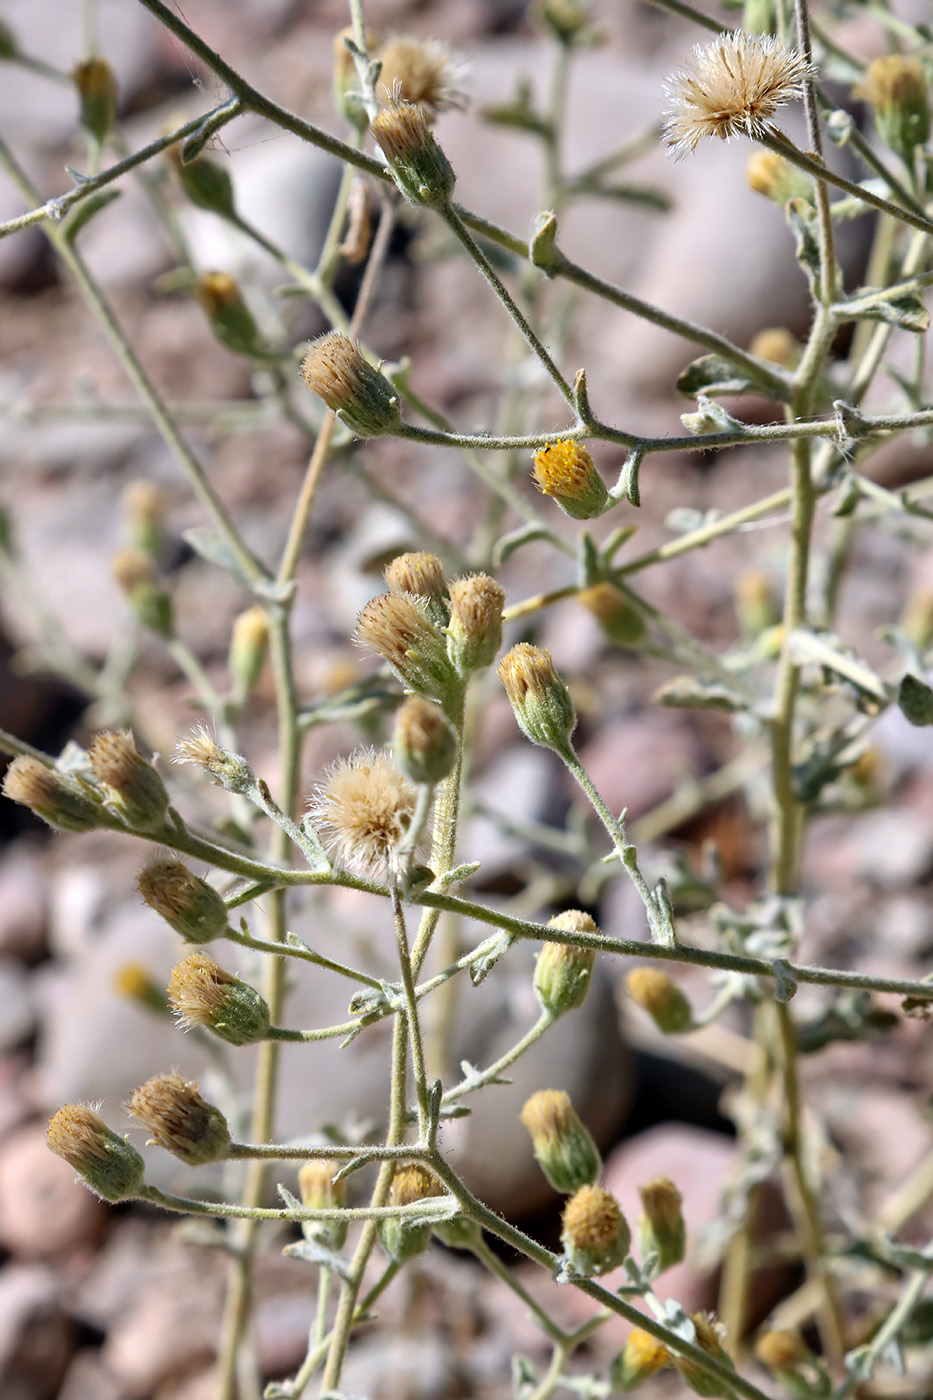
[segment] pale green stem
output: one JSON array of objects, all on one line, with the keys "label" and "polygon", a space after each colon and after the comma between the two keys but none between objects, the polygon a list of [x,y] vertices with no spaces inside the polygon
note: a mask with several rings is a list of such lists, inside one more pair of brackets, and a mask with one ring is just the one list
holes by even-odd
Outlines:
[{"label": "pale green stem", "polygon": [[418,1109],[419,1136],[422,1143],[427,1140],[428,1124],[428,1093],[424,1051],[412,965],[403,907],[396,879],[392,878],[390,882],[390,890],[405,1004],[405,1012]]}]

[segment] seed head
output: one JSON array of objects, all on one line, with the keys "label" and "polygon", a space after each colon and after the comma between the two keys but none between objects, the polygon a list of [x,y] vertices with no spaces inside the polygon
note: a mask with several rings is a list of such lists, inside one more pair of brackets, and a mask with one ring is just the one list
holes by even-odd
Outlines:
[{"label": "seed head", "polygon": [[523,1106],[520,1118],[531,1137],[535,1157],[552,1187],[558,1192],[569,1193],[596,1180],[602,1165],[598,1150],[589,1132],[576,1113],[567,1092],[554,1090],[540,1090],[531,1096]]},{"label": "seed head", "polygon": [[46,1142],[51,1151],[68,1162],[87,1186],[103,1199],[114,1202],[133,1196],[144,1178],[144,1162],[142,1157],[129,1143],[109,1129],[96,1110],[86,1105],[65,1105],[54,1114],[47,1127]]},{"label": "seed head", "polygon": [[574,519],[591,519],[601,513],[608,499],[608,491],[586,447],[572,439],[544,445],[534,456],[534,478],[541,492],[553,497],[564,512]]},{"label": "seed head", "polygon": [[372,599],[359,614],[355,637],[385,660],[405,687],[413,691],[444,702],[460,690],[460,682],[448,657],[444,636],[429,618],[427,604],[413,594],[387,593]]},{"label": "seed head", "polygon": [[387,755],[371,749],[359,749],[347,759],[340,760],[331,767],[324,783],[317,791],[311,804],[312,818],[322,826],[329,846],[342,864],[364,876],[379,876],[394,866],[396,855],[408,832],[416,805],[416,791]]},{"label": "seed head", "polygon": [[170,855],[155,855],[137,876],[137,888],[145,903],[152,908],[187,942],[200,944],[225,935],[228,925],[227,909],[220,894],[205,881],[194,875],[180,860]]},{"label": "seed head", "polygon": [[461,675],[491,665],[501,645],[502,639],[502,618],[506,590],[496,581],[482,572],[452,583],[450,589],[450,621],[448,625],[448,654]]},{"label": "seed head", "polygon": [[666,972],[656,968],[641,967],[629,973],[626,983],[629,996],[650,1015],[660,1030],[666,1034],[676,1034],[690,1029],[693,1024],[692,1008],[686,996]]},{"label": "seed head", "polygon": [[423,106],[414,103],[398,101],[393,98],[372,121],[370,129],[372,136],[382,152],[401,192],[411,203],[426,207],[437,207],[448,204],[455,182],[453,169],[431,130],[429,118]]},{"label": "seed head", "polygon": [[190,1166],[199,1166],[220,1160],[226,1156],[230,1143],[230,1135],[226,1119],[219,1109],[199,1096],[197,1082],[188,1082],[176,1073],[156,1075],[133,1091],[127,1108],[152,1135],[154,1141]]},{"label": "seed head", "polygon": [[643,1382],[671,1363],[671,1356],[666,1347],[644,1329],[635,1328],[629,1335],[624,1348],[613,1361],[611,1369],[612,1388],[627,1392],[634,1390]]},{"label": "seed head", "polygon": [[76,778],[58,771],[27,755],[22,755],[13,759],[6,770],[2,787],[3,794],[12,801],[27,807],[48,824],[63,831],[82,832],[91,830],[102,825],[104,815],[100,803],[91,790]]},{"label": "seed head", "polygon": [[628,1254],[631,1240],[628,1226],[619,1204],[610,1192],[598,1185],[584,1185],[578,1189],[565,1205],[562,1215],[561,1242],[574,1269],[585,1276],[602,1275],[619,1266]]},{"label": "seed head", "polygon": [[137,830],[149,832],[157,831],[163,826],[169,803],[169,796],[161,777],[154,767],[139,754],[129,730],[106,731],[95,736],[89,749],[90,766],[98,784],[103,790],[110,805],[129,826]]},{"label": "seed head", "polygon": [[230,1044],[245,1045],[264,1039],[270,1027],[269,1010],[265,1001],[255,989],[228,973],[206,954],[194,953],[174,968],[167,991],[169,1000],[182,1029],[187,1030],[199,1026],[208,1028]]},{"label": "seed head", "polygon": [[670,100],[664,137],[676,158],[694,151],[702,138],[716,136],[725,140],[742,133],[752,138],[764,132],[769,121],[783,105],[802,96],[805,82],[814,71],[804,58],[772,35],[750,34],[739,30],[720,36],[706,46],[694,46],[692,65],[674,76],[665,87]]},{"label": "seed head", "polygon": [[382,63],[379,86],[385,99],[421,105],[429,122],[441,111],[466,107],[466,95],[455,86],[460,74],[446,45],[434,38],[421,40],[408,36],[391,36],[378,55]]},{"label": "seed head", "polygon": [[357,436],[367,438],[393,432],[401,422],[398,396],[392,385],[382,373],[368,363],[357,345],[339,331],[332,331],[313,341],[303,361],[300,372],[307,385],[346,425]]},{"label": "seed head", "polygon": [[532,742],[561,751],[566,749],[576,723],[574,707],[568,690],[553,665],[549,653],[527,643],[519,643],[507,653],[500,664],[498,671],[519,726]]}]

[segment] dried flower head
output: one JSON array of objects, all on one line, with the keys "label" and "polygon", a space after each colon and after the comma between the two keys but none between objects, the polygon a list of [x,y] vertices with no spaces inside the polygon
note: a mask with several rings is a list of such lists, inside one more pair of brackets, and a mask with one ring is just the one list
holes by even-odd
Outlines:
[{"label": "dried flower head", "polygon": [[565,1205],[562,1215],[561,1241],[571,1264],[578,1272],[588,1276],[605,1274],[622,1263],[628,1253],[631,1241],[630,1232],[619,1203],[610,1192],[601,1186],[589,1184],[579,1188]]},{"label": "dried flower head", "polygon": [[407,836],[416,805],[416,789],[402,774],[388,755],[369,749],[361,749],[332,766],[323,785],[317,790],[311,804],[312,818],[323,827],[325,839],[341,863],[365,876],[378,875],[393,867],[397,852]]},{"label": "dried flower head", "polygon": [[369,364],[356,344],[340,332],[331,331],[312,342],[301,366],[301,375],[310,389],[334,412],[338,413],[352,432],[361,437],[371,437],[394,431],[400,423],[399,401],[395,390],[389,381],[380,371]]},{"label": "dried flower head", "polygon": [[230,1146],[230,1136],[226,1119],[219,1109],[199,1096],[197,1082],[188,1082],[176,1073],[156,1075],[134,1090],[127,1105],[128,1110],[152,1135],[154,1142],[171,1152],[189,1166],[199,1166],[222,1159]]},{"label": "dried flower head", "polygon": [[425,108],[418,104],[393,99],[375,117],[370,128],[373,138],[383,154],[399,189],[410,202],[424,207],[437,207],[447,204],[455,184],[455,175],[451,165],[431,130],[429,117]]},{"label": "dried flower head", "polygon": [[102,809],[99,800],[88,786],[72,775],[63,773],[27,755],[19,755],[9,765],[3,778],[2,791],[4,796],[17,803],[27,807],[48,824],[61,830],[76,832],[87,831],[106,823],[106,815]]},{"label": "dried flower head", "polygon": [[757,136],[783,104],[801,97],[805,81],[813,74],[805,58],[770,34],[748,34],[740,30],[721,35],[706,46],[694,46],[692,65],[673,77],[665,87],[670,100],[664,137],[677,158],[695,150],[702,138],[715,136],[725,140],[739,134]]},{"label": "dried flower head", "polygon": [[144,1176],[144,1162],[137,1150],[109,1128],[95,1109],[87,1105],[65,1105],[54,1114],[47,1127],[46,1142],[51,1151],[69,1163],[88,1187],[105,1200],[118,1201],[134,1195]]},{"label": "dried flower head", "polygon": [[229,791],[241,793],[249,792],[255,786],[255,777],[249,764],[245,758],[224,749],[220,746],[209,728],[202,723],[176,745],[174,761],[179,764],[194,764],[208,774],[212,780]]},{"label": "dried flower head", "polygon": [[356,636],[361,643],[369,647],[386,661],[404,686],[411,690],[442,701],[449,700],[460,684],[448,656],[444,636],[430,619],[428,601],[406,593],[387,593],[372,599],[363,609],[358,618]]},{"label": "dried flower head", "polygon": [[466,96],[456,85],[461,72],[453,61],[448,47],[434,37],[423,40],[408,36],[391,36],[377,56],[383,63],[378,85],[386,99],[421,104],[429,121],[442,110],[466,107]]},{"label": "dried flower head", "polygon": [[584,445],[572,440],[564,440],[543,446],[535,455],[533,476],[542,493],[552,496],[564,512],[574,519],[590,519],[601,513],[608,499],[608,491],[593,462],[592,456]]},{"label": "dried flower head", "polygon": [[145,903],[157,913],[188,942],[203,943],[224,935],[228,926],[228,913],[221,895],[205,881],[194,875],[182,862],[172,855],[154,855],[137,876],[137,888]]},{"label": "dried flower head", "polygon": [[450,588],[450,621],[448,627],[448,653],[461,675],[485,667],[493,662],[502,642],[502,624],[505,590],[497,581],[482,572],[453,582]]},{"label": "dried flower head", "polygon": [[205,953],[194,953],[174,968],[167,990],[169,1001],[182,1029],[188,1030],[198,1026],[209,1029],[230,1044],[245,1045],[265,1038],[270,1026],[269,1009],[265,1001],[253,987],[227,972]]}]

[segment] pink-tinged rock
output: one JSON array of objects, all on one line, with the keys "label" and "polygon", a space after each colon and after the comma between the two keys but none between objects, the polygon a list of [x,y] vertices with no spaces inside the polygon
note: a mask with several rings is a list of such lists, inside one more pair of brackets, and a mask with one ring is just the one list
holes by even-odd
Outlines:
[{"label": "pink-tinged rock", "polygon": [[202,1371],[214,1359],[220,1314],[219,1293],[201,1270],[203,1256],[191,1248],[185,1270],[152,1276],[122,1317],[116,1319],[103,1348],[102,1359],[107,1368],[118,1380],[127,1397],[148,1397],[161,1385]]},{"label": "pink-tinged rock", "polygon": [[41,855],[38,846],[22,840],[0,863],[0,954],[18,958],[28,963],[36,961],[42,954],[45,942],[47,882],[43,875]]},{"label": "pink-tinged rock", "polygon": [[689,724],[682,716],[664,712],[620,718],[607,725],[580,751],[580,758],[607,804],[615,813],[627,806],[630,819],[648,811],[671,794],[685,776],[695,773],[698,765],[697,739]]},{"label": "pink-tinged rock", "polygon": [[[654,1285],[660,1299],[675,1298],[689,1312],[716,1302],[710,1295],[710,1276],[693,1261],[697,1234],[720,1214],[720,1200],[736,1153],[735,1143],[722,1135],[687,1125],[671,1124],[652,1128],[623,1143],[607,1160],[603,1180],[619,1201],[635,1236],[641,1205],[638,1188],[659,1176],[668,1176],[682,1193],[684,1218],[687,1230],[687,1257],[685,1262],[663,1273]],[[591,1314],[596,1305],[574,1290],[566,1290],[573,1300],[573,1309],[581,1320]],[[611,1291],[626,1281],[621,1268],[599,1280]],[[608,1323],[623,1338],[628,1329],[621,1320]]]},{"label": "pink-tinged rock", "polygon": [[97,1350],[88,1348],[78,1353],[73,1359],[58,1396],[58,1400],[122,1400],[121,1393],[117,1383],[102,1364]]},{"label": "pink-tinged rock", "polygon": [[58,1389],[69,1363],[74,1344],[74,1326],[58,1303],[59,1284],[54,1269],[38,1264],[22,1265],[13,1263],[0,1271],[0,1393],[8,1400],[39,1400],[64,1393]]},{"label": "pink-tinged rock", "polygon": [[100,1236],[108,1215],[103,1204],[76,1180],[73,1168],[50,1152],[45,1142],[45,1125],[34,1123],[20,1129],[7,1139],[0,1148],[0,1242],[15,1255],[25,1259],[36,1259],[65,1253],[94,1243]]}]

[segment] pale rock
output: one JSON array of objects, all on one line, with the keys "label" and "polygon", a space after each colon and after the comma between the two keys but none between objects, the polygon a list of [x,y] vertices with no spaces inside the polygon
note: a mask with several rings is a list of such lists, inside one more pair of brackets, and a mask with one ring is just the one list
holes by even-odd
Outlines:
[{"label": "pale rock", "polygon": [[90,1247],[99,1239],[108,1217],[105,1207],[84,1185],[76,1181],[74,1168],[52,1153],[45,1143],[45,1125],[30,1124],[16,1130],[0,1145],[0,1240],[11,1253],[23,1259],[40,1259]]}]

